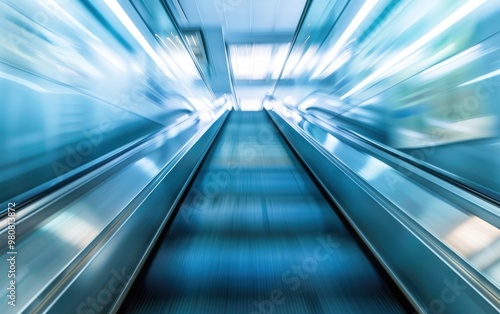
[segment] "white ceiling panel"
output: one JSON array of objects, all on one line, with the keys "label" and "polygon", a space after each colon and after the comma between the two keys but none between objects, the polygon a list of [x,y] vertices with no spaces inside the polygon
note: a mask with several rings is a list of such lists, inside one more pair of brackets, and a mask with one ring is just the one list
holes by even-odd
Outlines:
[{"label": "white ceiling panel", "polygon": [[276,16],[276,22],[274,31],[280,32],[281,31],[295,31],[299,21],[306,2],[306,0],[281,0],[278,10],[279,13]]},{"label": "white ceiling panel", "polygon": [[233,71],[234,77],[237,81],[242,80],[276,80],[284,65],[289,48],[289,44],[242,44],[238,45],[230,45],[229,50],[230,60]]},{"label": "white ceiling panel", "polygon": [[295,30],[305,5],[306,0],[177,0],[185,15],[190,26],[197,27],[213,27],[218,26],[222,27],[227,36],[231,38],[231,34],[253,34],[293,33]]},{"label": "white ceiling panel", "polygon": [[252,32],[269,32],[274,31],[274,27],[276,19],[278,12],[279,3],[284,0],[270,0],[268,1],[254,1],[252,10],[251,15],[252,21]]},{"label": "white ceiling panel", "polygon": [[[243,109],[250,110],[260,109],[260,101],[266,94],[271,92],[275,82],[282,70],[289,50],[291,40],[295,32],[307,0],[172,0],[178,2],[181,12],[187,19],[187,24],[183,27],[200,27],[204,29],[222,29],[226,42],[229,47],[229,58],[228,62],[234,81],[235,96]],[[289,77],[294,75],[290,72]]]},{"label": "white ceiling panel", "polygon": [[[253,9],[253,1],[243,1],[232,9],[226,9],[224,16],[225,20],[222,26],[226,33],[233,32],[239,32],[237,33],[246,32],[251,32],[252,22],[251,13]],[[233,2],[238,2],[237,0]]]}]

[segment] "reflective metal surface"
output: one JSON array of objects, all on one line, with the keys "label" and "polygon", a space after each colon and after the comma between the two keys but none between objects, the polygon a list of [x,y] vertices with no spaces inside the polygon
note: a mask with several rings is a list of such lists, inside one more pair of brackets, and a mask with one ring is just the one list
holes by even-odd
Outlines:
[{"label": "reflective metal surface", "polygon": [[[27,309],[31,311],[48,305],[41,303],[52,293],[52,289],[62,284],[69,274],[75,275],[73,267],[83,264],[82,260],[96,257],[99,251],[95,248],[99,241],[109,233],[108,229],[119,221],[124,214],[144,202],[146,196],[142,195],[155,180],[164,172],[173,168],[186,153],[204,134],[207,130],[224,112],[219,110],[212,119],[194,118],[168,128],[135,150],[128,160],[123,160],[104,171],[97,170],[73,184],[70,188],[50,195],[32,204],[16,215],[16,249],[19,253],[16,260],[18,269],[15,279],[18,293],[16,300],[16,307],[13,308],[5,302],[0,302],[0,313],[15,313]],[[180,182],[170,184],[171,188],[170,201],[164,204],[167,211],[177,198],[180,188],[188,178],[200,156],[198,151],[194,156],[189,157],[190,161],[182,176],[168,179]],[[9,248],[4,240],[0,245],[0,255],[3,261],[7,259]],[[0,222],[1,228],[0,237],[7,238],[7,217]],[[82,290],[79,298],[73,298],[73,302],[81,303],[92,290]],[[4,276],[0,278],[0,286],[8,286],[9,278]],[[147,238],[139,244],[146,249],[152,238]],[[144,234],[155,234],[159,225]],[[159,224],[167,213],[155,218]],[[137,266],[138,261],[134,260],[128,270]],[[123,261],[128,260],[128,256],[121,251]],[[100,269],[109,273],[111,268],[104,267]],[[141,256],[145,252],[138,250]],[[210,141],[202,144],[208,146]],[[156,214],[164,212],[158,210]]]},{"label": "reflective metal surface", "polygon": [[[470,287],[471,294],[449,303],[448,307],[450,312],[463,308],[470,312],[496,312],[500,305],[500,256],[498,248],[500,241],[500,208],[482,200],[396,158],[391,158],[345,136],[340,129],[328,129],[319,122],[313,123],[308,115],[289,107],[284,107],[273,112],[282,130],[324,185],[365,239],[386,263],[402,285],[424,310],[439,291],[430,292],[459,274]],[[436,254],[442,262],[429,262],[437,259]],[[481,292],[476,296],[474,289]],[[416,260],[407,259],[412,255]],[[419,285],[414,285],[418,277]]]},{"label": "reflective metal surface", "polygon": [[122,313],[373,313],[405,313],[405,306],[372,263],[346,228],[271,123],[265,112],[233,112],[196,177],[171,226],[121,308]]}]

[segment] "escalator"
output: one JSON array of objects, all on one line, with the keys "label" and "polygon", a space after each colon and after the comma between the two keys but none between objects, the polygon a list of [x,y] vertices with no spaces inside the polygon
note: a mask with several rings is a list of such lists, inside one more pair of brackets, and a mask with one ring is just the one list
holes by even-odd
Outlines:
[{"label": "escalator", "polygon": [[232,112],[210,150],[177,209],[176,216],[166,228],[131,288],[120,309],[121,313],[414,313],[413,308],[375,259],[337,212],[286,143],[265,112]]}]

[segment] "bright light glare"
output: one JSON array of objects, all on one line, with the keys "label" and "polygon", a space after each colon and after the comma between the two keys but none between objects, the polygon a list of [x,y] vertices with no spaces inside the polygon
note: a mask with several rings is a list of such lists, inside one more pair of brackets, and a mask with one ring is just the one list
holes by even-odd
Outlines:
[{"label": "bright light glare", "polygon": [[[206,108],[210,108],[210,103],[211,103],[209,99],[205,97],[189,97],[187,98],[190,104],[194,106],[197,111],[201,111],[205,109]],[[190,108],[186,106],[186,108],[190,109],[192,108]]]},{"label": "bright light glare", "polygon": [[375,179],[385,172],[391,169],[388,165],[379,160],[375,158],[370,158],[363,168],[358,171],[358,174],[367,181],[370,181]]},{"label": "bright light glare", "polygon": [[288,79],[295,78],[295,69],[297,68],[297,64],[302,60],[302,54],[294,49],[288,58],[288,59],[285,65],[281,78],[284,79]]},{"label": "bright light glare", "polygon": [[303,101],[298,107],[299,109],[306,110],[309,108],[318,101],[318,98],[316,97],[312,97]]},{"label": "bright light glare", "polygon": [[385,72],[389,70],[397,64],[416,51],[428,43],[442,33],[486,2],[488,0],[470,0],[454,12],[434,28],[393,58],[388,62],[357,85],[341,97],[342,100],[352,95],[368,85]]},{"label": "bright light glare", "polygon": [[298,101],[299,100],[291,96],[288,96],[283,99],[284,103],[288,104],[292,106],[294,106]]},{"label": "bright light glare", "polygon": [[174,79],[173,75],[166,66],[162,59],[158,55],[141,32],[116,0],[103,0],[106,4],[112,11],[120,21],[146,52],[165,74],[168,78]]},{"label": "bright light glare", "polygon": [[162,52],[162,57],[168,65],[172,72],[176,73],[177,79],[184,75],[188,77],[190,80],[194,80],[199,79],[199,74],[192,60],[190,55],[184,50],[178,48],[174,41],[173,41],[168,36],[167,40],[176,48],[175,50],[171,49],[167,43],[157,34],[154,35],[159,41],[163,47],[167,49],[170,53],[170,55],[166,52]]},{"label": "bright light glare", "polygon": [[455,249],[464,256],[469,257],[487,248],[495,241],[500,238],[500,230],[477,217],[473,216],[460,224],[445,236],[445,241],[450,244]]},{"label": "bright light glare", "polygon": [[281,111],[282,113],[285,117],[290,118],[292,116],[290,110],[285,106],[281,106]]},{"label": "bright light glare", "polygon": [[200,121],[204,122],[208,122],[212,121],[215,116],[216,115],[212,112],[214,111],[205,111],[201,113],[199,117]]},{"label": "bright light glare", "polygon": [[323,147],[327,149],[327,151],[332,152],[334,152],[335,148],[339,145],[340,141],[329,133],[326,133],[326,137],[324,141],[323,142]]},{"label": "bright light glare", "polygon": [[270,78],[277,79],[285,63],[289,47],[289,44],[280,44],[276,45],[272,44],[254,44],[250,45],[230,45],[230,59],[235,80],[264,80]]},{"label": "bright light glare", "polygon": [[242,79],[261,80],[265,79],[268,73],[267,70],[271,62],[271,57],[272,45],[245,45],[237,47],[232,51],[231,56],[235,56],[232,60],[235,77],[237,79]]},{"label": "bright light glare", "polygon": [[117,54],[110,49],[105,46],[101,44],[90,43],[91,46],[102,56],[112,64],[118,69],[122,71],[126,71],[127,65],[122,58],[122,57]]},{"label": "bright light glare", "polygon": [[258,111],[262,109],[262,99],[258,98],[243,98],[239,100],[240,105],[240,109],[243,111]]},{"label": "bright light glare", "polygon": [[378,0],[367,0],[363,5],[360,10],[340,37],[335,44],[327,53],[324,57],[324,61],[320,64],[312,76],[314,78],[318,77],[337,57],[339,52],[344,46],[352,35],[366,18],[378,2]]},{"label": "bright light glare", "polygon": [[467,64],[483,55],[481,45],[477,45],[460,53],[433,66],[422,73],[422,76],[426,79],[433,79],[450,72],[462,66]]},{"label": "bright light glare", "polygon": [[273,100],[267,99],[264,101],[264,108],[267,110],[273,110],[275,108],[276,104],[277,103]]},{"label": "bright light glare", "polygon": [[289,49],[290,45],[286,44],[287,45],[280,45],[277,52],[274,54],[273,59],[270,70],[268,71],[272,71],[272,79],[274,80],[278,79],[279,76],[285,64]]},{"label": "bright light glare", "polygon": [[348,50],[344,52],[337,58],[321,73],[317,76],[314,75],[310,78],[314,79],[317,78],[321,79],[325,78],[329,76],[348,61],[351,57],[353,53],[349,50]]},{"label": "bright light glare", "polygon": [[297,124],[301,122],[304,119],[295,111],[293,111],[291,115],[292,120]]},{"label": "bright light glare", "polygon": [[[99,234],[99,230],[88,221],[83,218],[76,216],[75,214],[63,211],[52,219],[40,229],[46,232],[54,234],[59,239],[79,249],[83,249]],[[80,212],[84,212],[88,209],[86,205],[80,203],[74,206],[79,208]]]},{"label": "bright light glare", "polygon": [[302,75],[304,71],[308,71],[312,68],[309,67],[314,64],[314,61],[313,61],[318,49],[318,45],[311,45],[305,53],[299,58],[299,62],[292,68],[294,68],[292,77],[298,77]]},{"label": "bright light glare", "polygon": [[[136,166],[146,173],[152,176],[156,176],[160,171],[160,169],[156,164],[155,162],[150,159],[146,157],[145,157],[136,162]],[[173,129],[177,129],[174,126]],[[171,136],[174,137],[176,136]]]},{"label": "bright light glare", "polygon": [[466,82],[458,86],[461,87],[466,86],[472,84],[500,75],[500,69],[496,69],[498,70],[493,71]]}]

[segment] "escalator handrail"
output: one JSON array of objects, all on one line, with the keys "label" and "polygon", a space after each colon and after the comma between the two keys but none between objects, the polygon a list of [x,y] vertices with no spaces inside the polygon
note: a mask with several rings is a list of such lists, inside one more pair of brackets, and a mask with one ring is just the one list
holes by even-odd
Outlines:
[{"label": "escalator handrail", "polygon": [[345,139],[354,142],[361,142],[390,155],[409,164],[435,176],[488,202],[496,206],[500,206],[500,199],[488,193],[497,194],[492,191],[484,191],[475,183],[458,176],[433,165],[410,156],[398,150],[371,139],[358,133],[340,126],[332,124],[333,120],[327,121],[324,119],[317,117],[295,108],[288,105],[284,105],[290,110],[297,112],[304,120],[319,126],[328,132],[332,132],[343,135]]},{"label": "escalator handrail", "polygon": [[[63,188],[92,173],[94,177],[101,175],[114,167],[116,162],[127,158],[146,148],[151,143],[171,130],[178,127],[184,123],[188,123],[197,120],[203,114],[207,112],[217,112],[224,109],[226,103],[224,102],[213,108],[208,108],[205,110],[195,112],[186,119],[179,120],[168,126],[158,131],[146,135],[93,160],[70,171],[16,197],[16,219],[18,223],[25,217],[32,215],[35,211],[43,206],[43,203],[36,207],[30,206],[41,201],[48,202],[58,198],[64,193]],[[0,210],[0,232],[2,232],[7,225],[8,213],[7,202]],[[84,184],[88,180],[84,180],[76,185],[75,189]]]}]

